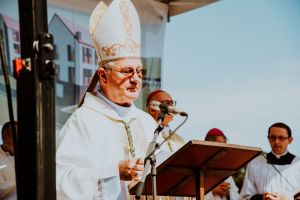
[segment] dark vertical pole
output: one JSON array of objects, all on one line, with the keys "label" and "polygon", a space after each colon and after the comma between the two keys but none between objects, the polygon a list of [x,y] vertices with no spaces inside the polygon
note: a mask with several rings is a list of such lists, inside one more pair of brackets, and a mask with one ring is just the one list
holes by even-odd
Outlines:
[{"label": "dark vertical pole", "polygon": [[[48,33],[47,12],[47,0],[19,0],[19,12],[21,40],[21,51],[22,59],[31,58],[31,70],[25,70],[21,71],[20,76],[17,80],[17,102],[19,129],[18,140],[18,161],[17,194],[19,200],[56,200],[55,181],[55,106],[54,81],[53,77],[44,75],[47,67],[42,58],[41,53],[36,53],[33,48],[34,41],[42,40],[49,37],[39,33],[44,32]],[[43,52],[43,49],[38,50]]]}]

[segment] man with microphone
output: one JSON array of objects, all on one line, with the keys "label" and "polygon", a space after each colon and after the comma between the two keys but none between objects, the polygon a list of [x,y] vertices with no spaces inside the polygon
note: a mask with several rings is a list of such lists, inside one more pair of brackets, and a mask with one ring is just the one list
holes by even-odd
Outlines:
[{"label": "man with microphone", "polygon": [[150,115],[135,107],[133,103],[140,93],[143,75],[141,56],[140,24],[137,12],[130,0],[114,0],[108,7],[101,1],[92,13],[90,19],[89,29],[99,61],[99,66],[78,109],[73,113],[64,126],[61,131],[56,154],[56,187],[58,200],[90,200],[94,199],[119,200],[131,199],[127,187],[130,181],[138,179],[140,173],[145,169],[143,165],[148,143],[151,139],[157,125]]},{"label": "man with microphone", "polygon": [[[164,120],[162,122],[162,126],[163,124],[164,128],[161,133],[163,138],[166,139],[172,131],[171,130],[169,126],[169,124],[173,119],[173,114],[186,115],[186,113],[182,112],[181,112],[174,107],[175,103],[170,95],[165,91],[158,89],[159,90],[155,90],[148,95],[147,100],[147,110],[150,115],[154,118],[156,122],[158,122],[160,115],[162,111],[166,113],[164,116]],[[172,137],[167,141],[168,147],[171,152],[174,152],[184,145],[185,143],[184,139],[180,136],[178,134],[174,133]]]}]

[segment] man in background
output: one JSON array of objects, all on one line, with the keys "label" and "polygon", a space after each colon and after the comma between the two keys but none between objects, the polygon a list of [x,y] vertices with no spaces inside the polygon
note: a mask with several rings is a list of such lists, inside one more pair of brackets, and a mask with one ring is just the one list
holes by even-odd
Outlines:
[{"label": "man in background", "polygon": [[[224,200],[228,199],[233,200],[238,200],[239,198],[238,188],[235,183],[232,177],[230,175],[230,177],[213,189],[212,191],[205,195],[205,200]],[[211,141],[216,142],[227,143],[227,138],[223,132],[219,129],[215,128],[211,128],[213,129],[209,130],[207,134],[206,133],[205,141]]]},{"label": "man in background", "polygon": [[[3,200],[15,200],[17,199],[16,188],[15,165],[14,158],[14,147],[13,138],[12,123],[8,122],[3,125],[2,130],[2,138],[3,144],[1,145],[0,152],[0,199]],[[17,123],[15,122],[14,124],[17,131]]]},{"label": "man in background", "polygon": [[[168,106],[175,106],[175,103],[170,94],[169,94],[165,91],[158,89],[159,90],[155,90],[148,95],[147,100],[147,110],[149,114],[153,117],[156,122],[158,122],[159,117],[161,113],[161,111],[153,108],[151,106],[151,101],[155,101]],[[174,152],[184,145],[185,143],[184,139],[176,133],[174,133],[171,138],[167,140],[168,147],[171,152]],[[164,127],[164,128],[161,133],[164,139],[166,139],[172,131],[169,126],[169,124],[173,119],[173,115],[171,114],[166,114],[162,123]]]},{"label": "man in background", "polygon": [[264,155],[259,156],[253,160],[248,164],[241,192],[241,199],[262,200],[294,199],[294,196],[300,188],[300,158],[292,154],[288,150],[288,146],[293,142],[292,132],[289,126],[281,122],[273,124],[269,128],[267,137],[272,150],[266,156]]}]

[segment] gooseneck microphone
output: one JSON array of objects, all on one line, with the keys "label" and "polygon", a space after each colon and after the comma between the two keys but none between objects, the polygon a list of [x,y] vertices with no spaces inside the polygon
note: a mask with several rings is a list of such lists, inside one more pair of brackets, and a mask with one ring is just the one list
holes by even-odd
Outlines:
[{"label": "gooseneck microphone", "polygon": [[185,112],[183,112],[177,109],[176,107],[168,105],[169,104],[164,104],[157,101],[151,101],[149,105],[150,105],[150,107],[156,110],[158,110],[165,113],[166,114],[171,114],[183,116],[187,116],[187,113]]}]

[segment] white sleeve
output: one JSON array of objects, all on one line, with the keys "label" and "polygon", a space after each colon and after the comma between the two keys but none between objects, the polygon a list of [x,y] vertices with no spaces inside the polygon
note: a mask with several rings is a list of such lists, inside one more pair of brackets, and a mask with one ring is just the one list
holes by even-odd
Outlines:
[{"label": "white sleeve", "polygon": [[254,195],[258,194],[258,193],[255,187],[253,177],[254,179],[253,173],[253,169],[251,163],[253,162],[250,162],[247,167],[246,172],[244,179],[243,185],[240,194],[240,200],[248,200]]},{"label": "white sleeve", "polygon": [[[108,152],[103,151],[102,155],[96,154],[94,151],[90,141],[86,134],[86,131],[79,120],[75,116],[71,116],[70,121],[69,119],[62,131],[62,138],[56,153],[56,182],[57,198],[58,200],[69,199],[73,200],[92,199],[96,196],[102,195],[103,196],[107,195],[99,193],[104,192],[110,192],[114,194],[118,194],[118,191],[111,192],[111,187],[107,187],[104,185],[114,185],[120,192],[120,186],[118,166],[117,163],[112,163],[104,162],[110,155]],[[103,163],[99,167],[99,159],[103,161]]]},{"label": "white sleeve", "polygon": [[234,179],[233,179],[231,175],[226,181],[227,182],[230,184],[230,195],[229,193],[230,197],[230,200],[238,200],[240,196],[238,192],[239,189],[238,188],[235,183]]}]

